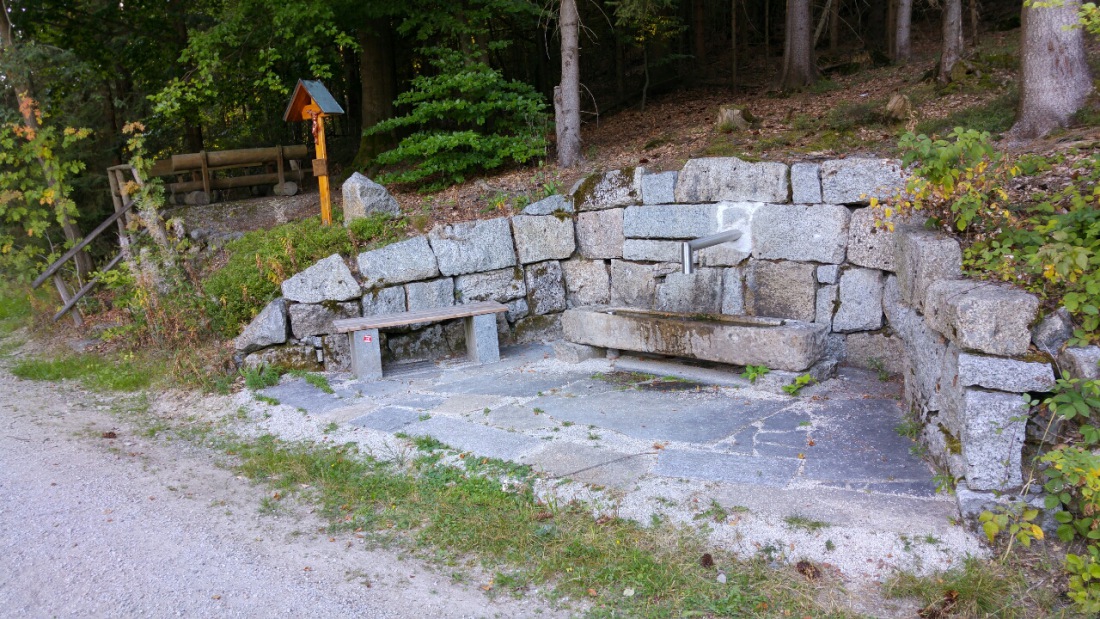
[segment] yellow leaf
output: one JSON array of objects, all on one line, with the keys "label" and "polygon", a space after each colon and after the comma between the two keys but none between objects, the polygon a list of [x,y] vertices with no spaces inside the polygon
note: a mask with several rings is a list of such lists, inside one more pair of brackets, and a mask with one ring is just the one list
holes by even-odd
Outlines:
[{"label": "yellow leaf", "polygon": [[1039,540],[1044,540],[1044,533],[1042,529],[1038,525],[1032,524],[1031,527],[1031,532],[1034,537]]}]

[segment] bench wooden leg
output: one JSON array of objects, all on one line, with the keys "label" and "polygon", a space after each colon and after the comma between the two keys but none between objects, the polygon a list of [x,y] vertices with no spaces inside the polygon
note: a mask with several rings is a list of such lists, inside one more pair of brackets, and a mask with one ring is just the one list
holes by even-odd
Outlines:
[{"label": "bench wooden leg", "polygon": [[352,366],[353,373],[361,380],[376,380],[382,378],[381,352],[378,329],[367,329],[351,332]]},{"label": "bench wooden leg", "polygon": [[497,331],[497,322],[495,314],[485,314],[465,318],[465,333],[469,360],[474,363],[485,364],[498,362],[500,358]]}]

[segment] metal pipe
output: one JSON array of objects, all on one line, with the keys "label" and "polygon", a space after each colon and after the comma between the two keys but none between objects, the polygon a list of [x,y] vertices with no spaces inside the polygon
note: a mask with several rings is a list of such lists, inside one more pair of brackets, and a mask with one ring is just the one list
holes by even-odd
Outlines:
[{"label": "metal pipe", "polygon": [[724,243],[738,240],[742,235],[741,230],[727,230],[682,243],[682,274],[690,274],[694,272],[693,259],[693,252],[697,250],[703,249]]}]

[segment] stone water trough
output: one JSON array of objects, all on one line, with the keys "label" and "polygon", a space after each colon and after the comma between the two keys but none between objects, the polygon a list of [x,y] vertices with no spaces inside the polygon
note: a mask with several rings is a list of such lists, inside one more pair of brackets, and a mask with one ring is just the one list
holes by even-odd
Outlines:
[{"label": "stone water trough", "polygon": [[651,353],[711,361],[741,366],[760,365],[773,369],[799,372],[807,370],[824,357],[827,329],[826,325],[783,319],[762,317],[676,313],[621,307],[590,306],[569,309],[561,316],[565,339],[571,342],[599,347]]}]

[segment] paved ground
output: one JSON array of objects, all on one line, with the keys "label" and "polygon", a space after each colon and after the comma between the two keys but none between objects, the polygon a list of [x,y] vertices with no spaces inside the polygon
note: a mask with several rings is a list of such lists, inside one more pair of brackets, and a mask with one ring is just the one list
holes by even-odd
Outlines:
[{"label": "paved ground", "polygon": [[[711,539],[746,554],[764,552],[782,559],[808,558],[832,565],[848,576],[877,580],[898,568],[922,571],[947,568],[968,554],[983,554],[979,542],[955,521],[954,500],[937,492],[931,468],[920,458],[916,444],[895,431],[902,421],[899,384],[879,381],[873,373],[842,369],[837,378],[803,390],[799,397],[762,391],[735,376],[628,357],[568,364],[557,360],[549,346],[506,348],[495,365],[428,364],[392,369],[382,381],[359,382],[344,374],[330,377],[335,394],[327,394],[297,378],[260,392],[280,405],[265,406],[268,430],[293,438],[309,437],[311,428],[324,427],[328,441],[357,440],[370,450],[394,452],[402,447],[394,435],[431,436],[459,451],[533,465],[544,477],[539,491],[562,498],[583,497],[609,511],[646,522],[654,516],[695,523],[715,502],[728,512],[711,525]],[[664,378],[671,373],[714,376],[723,386]],[[650,376],[628,373],[628,369],[649,371]]]}]

